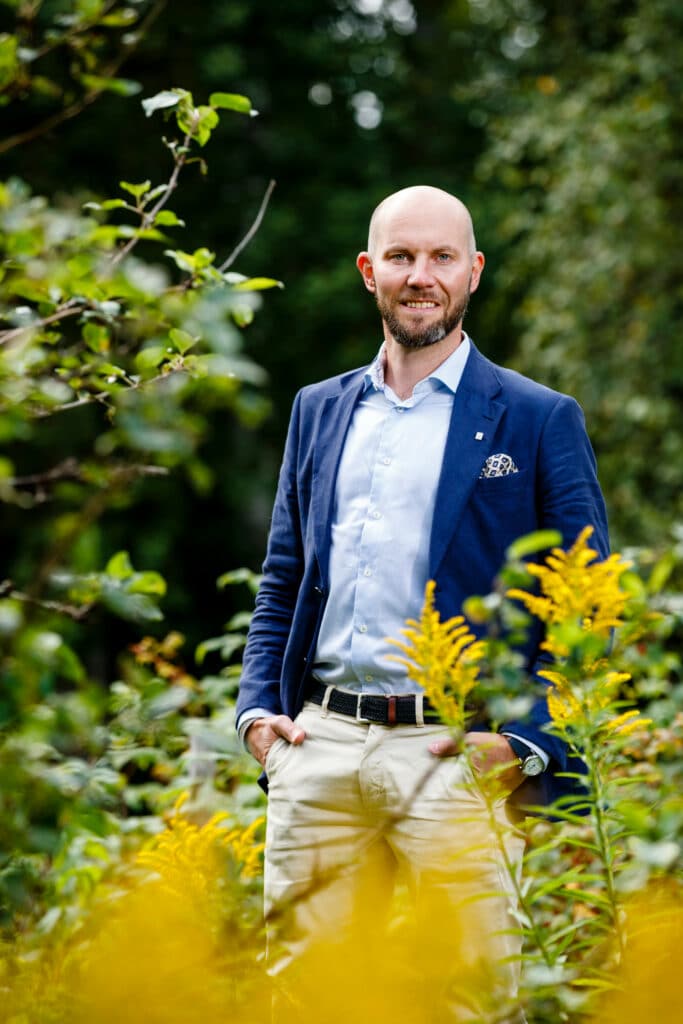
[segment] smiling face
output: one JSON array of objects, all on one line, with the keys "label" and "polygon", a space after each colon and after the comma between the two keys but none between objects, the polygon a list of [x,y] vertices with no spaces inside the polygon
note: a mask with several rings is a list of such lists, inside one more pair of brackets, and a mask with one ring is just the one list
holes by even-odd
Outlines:
[{"label": "smiling face", "polygon": [[367,289],[374,295],[384,324],[385,337],[408,349],[424,348],[447,339],[448,347],[455,348],[461,339],[460,326],[466,310],[470,293],[477,289],[484,262],[484,256],[476,250],[469,213],[460,201],[441,190],[421,186],[403,190],[386,199],[375,212],[371,224],[368,251],[360,254],[357,261]]}]

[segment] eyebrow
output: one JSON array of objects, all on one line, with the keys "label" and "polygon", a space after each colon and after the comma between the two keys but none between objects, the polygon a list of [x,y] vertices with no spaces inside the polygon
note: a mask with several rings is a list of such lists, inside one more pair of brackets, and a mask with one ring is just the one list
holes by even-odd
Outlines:
[{"label": "eyebrow", "polygon": [[[383,247],[383,252],[390,252],[396,250],[410,250],[416,247],[414,245],[398,242],[394,242]],[[460,248],[452,243],[445,243],[432,247],[430,251],[433,253],[446,251],[455,252],[459,252]]]}]

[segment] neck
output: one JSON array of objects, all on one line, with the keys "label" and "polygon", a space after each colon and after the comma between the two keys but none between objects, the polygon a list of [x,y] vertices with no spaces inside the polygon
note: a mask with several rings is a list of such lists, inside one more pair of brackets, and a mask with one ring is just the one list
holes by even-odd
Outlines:
[{"label": "neck", "polygon": [[384,376],[385,381],[399,398],[404,399],[410,397],[416,384],[430,375],[459,347],[463,339],[463,335],[460,325],[441,341],[424,348],[410,349],[397,343],[389,333],[385,330],[386,360]]}]

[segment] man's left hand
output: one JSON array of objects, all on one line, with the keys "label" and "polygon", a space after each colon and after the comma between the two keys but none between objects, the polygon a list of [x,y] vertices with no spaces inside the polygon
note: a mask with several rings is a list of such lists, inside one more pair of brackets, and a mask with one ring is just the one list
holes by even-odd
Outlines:
[{"label": "man's left hand", "polygon": [[[521,769],[519,759],[515,754],[506,737],[498,733],[470,732],[463,737],[463,743],[467,745],[469,760],[476,774],[486,781],[490,780],[493,787],[499,787],[508,793],[512,792],[524,781],[525,777]],[[454,739],[447,738],[433,741],[429,747],[430,752],[439,757],[457,756],[461,751],[461,746]]]}]

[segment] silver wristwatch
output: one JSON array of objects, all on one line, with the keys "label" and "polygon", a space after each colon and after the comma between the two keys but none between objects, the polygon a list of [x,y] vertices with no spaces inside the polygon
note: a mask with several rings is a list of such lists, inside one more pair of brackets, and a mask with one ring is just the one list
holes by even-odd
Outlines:
[{"label": "silver wristwatch", "polygon": [[545,763],[542,757],[532,749],[525,743],[515,737],[504,734],[514,753],[519,759],[521,771],[526,776],[532,777],[541,774],[545,769]]}]

